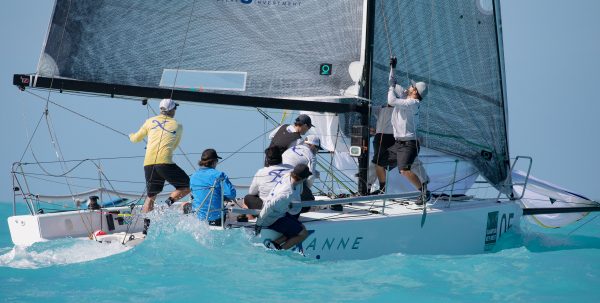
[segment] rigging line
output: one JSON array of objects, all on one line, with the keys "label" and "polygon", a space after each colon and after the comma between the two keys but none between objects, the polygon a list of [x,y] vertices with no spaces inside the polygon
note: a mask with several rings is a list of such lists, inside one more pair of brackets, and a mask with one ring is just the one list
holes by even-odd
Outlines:
[{"label": "rigging line", "polygon": [[[62,169],[66,171],[68,167],[64,161],[63,153],[61,148],[49,114],[47,109],[46,117],[46,121],[51,140],[54,142],[53,146],[55,146],[55,151],[57,154],[57,158],[59,159],[59,163]],[[81,212],[78,212],[81,220],[84,226],[89,233],[93,230],[93,226],[92,219],[88,217],[89,230],[85,220],[85,216],[83,216]],[[71,183],[65,171],[64,177],[67,185],[68,190],[72,197],[72,201],[75,201],[75,198]]]},{"label": "rigging line", "polygon": [[[334,151],[337,150],[337,146],[339,141],[340,125],[338,121],[337,125],[337,129],[336,131],[337,135],[335,138],[334,147]],[[329,169],[332,170],[333,170],[334,164],[333,166],[334,156],[332,155],[330,156]],[[334,186],[333,183],[333,175],[332,177],[331,185],[332,187]],[[328,174],[324,183],[326,183],[327,180],[329,176],[329,174]],[[339,119],[338,120],[339,122]]]},{"label": "rigging line", "polygon": [[220,162],[222,163],[236,154],[241,150],[258,139],[262,136],[263,136],[270,132],[270,130],[269,130],[252,139],[247,143],[242,146],[235,151],[231,153],[232,154],[226,157],[221,161]]},{"label": "rigging line", "polygon": [[128,135],[113,128],[109,126],[95,120],[79,113],[66,107],[59,104],[43,97],[30,91],[31,90],[28,90],[24,91],[32,95],[52,104],[72,113],[99,125],[113,131],[126,137],[128,137]]},{"label": "rigging line", "polygon": [[73,195],[73,191],[68,177],[66,172],[68,169],[68,167],[64,161],[62,150],[60,146],[56,132],[53,125],[49,114],[47,112],[46,116],[46,122],[48,129],[50,138],[61,167],[65,172],[63,175],[65,179],[68,188],[71,195]]},{"label": "rigging line", "polygon": [[183,53],[184,53],[187,42],[187,40],[191,23],[193,18],[194,10],[196,4],[196,0],[193,1],[190,12],[183,43],[179,56],[178,64],[173,82],[173,84],[171,88],[171,92],[170,99],[172,99],[174,92],[175,86],[177,82],[178,75],[183,59]]},{"label": "rigging line", "polygon": [[279,124],[281,124],[279,125],[283,124],[288,114],[288,111],[287,110],[283,110],[281,119]]},{"label": "rigging line", "polygon": [[[65,177],[70,173],[74,171],[75,169],[88,160],[83,160],[70,169],[61,174],[53,174],[47,171],[42,165],[38,165],[43,172],[44,172],[46,176],[55,177]],[[33,157],[37,160],[35,153],[32,152]],[[33,173],[28,173],[28,175],[30,174],[32,175],[36,175]],[[58,162],[53,162],[56,163],[60,163],[60,161],[56,161]],[[39,175],[43,175],[41,174],[36,174]]]},{"label": "rigging line", "polygon": [[[63,184],[62,182],[54,181],[47,179],[41,178],[35,176],[40,176],[59,177],[63,177],[61,176],[50,176],[46,174],[29,172],[24,175],[25,176],[32,178],[37,178],[37,179],[45,181],[59,184]],[[137,184],[145,184],[145,182],[139,181],[120,180],[114,179],[115,180],[110,180],[110,181],[118,183]],[[80,177],[70,176],[71,179],[82,180],[96,180],[96,178],[84,177]],[[76,186],[78,187],[87,188],[91,188],[88,186]],[[20,173],[14,172],[17,174],[22,174]]]},{"label": "rigging line", "polygon": [[256,110],[267,120],[271,121],[274,126],[280,125],[283,123],[279,123],[279,125],[276,120],[273,118],[266,112],[262,109],[258,107],[256,107]]},{"label": "rigging line", "polygon": [[[433,46],[434,40],[433,42],[434,32],[434,21],[436,8],[434,0],[430,1],[431,6],[430,25],[430,29],[429,33],[427,33],[429,45],[428,44],[429,49],[428,64],[428,82],[427,82],[429,93],[431,93],[432,85],[431,87],[432,77],[432,72],[433,50]],[[429,138],[430,122],[430,102],[425,102],[426,123],[426,127],[427,131],[425,135],[425,142],[428,142]],[[433,99],[429,98],[429,100]]]},{"label": "rigging line", "polygon": [[[263,150],[266,150],[267,146],[267,136],[263,136],[262,139],[263,143],[262,146]],[[267,124],[268,119],[265,118],[263,121],[263,131],[266,132],[268,128],[268,122]],[[265,154],[266,156],[266,153]]]},{"label": "rigging line", "polygon": [[[339,184],[341,185],[353,194],[356,193],[351,189],[345,185],[345,182],[350,182],[354,183],[355,181],[353,180],[344,173],[339,169],[331,164],[328,169],[327,167],[326,167],[322,164],[318,162],[317,163],[321,169],[322,168],[325,172],[327,172],[328,177],[330,174],[332,177],[332,182],[335,181]],[[323,161],[327,162],[328,161],[324,158],[326,157],[321,154],[317,154]],[[338,178],[335,174],[336,171],[340,173],[343,177]],[[344,181],[340,180],[341,178],[345,178],[346,180]],[[333,162],[333,156],[331,156],[331,162]]]},{"label": "rigging line", "polygon": [[[119,199],[123,199],[124,197],[121,196],[119,192],[120,191],[117,191],[110,180],[105,174],[102,169],[100,165],[95,163],[94,161],[90,161],[98,168],[98,170],[100,181],[102,181],[102,177],[104,178],[112,190],[113,191],[114,191],[116,195]],[[143,195],[142,195],[138,198],[141,199],[143,198]],[[102,194],[103,190],[102,192],[101,190],[101,196]],[[100,187],[103,188],[103,186]]]},{"label": "rigging line", "polygon": [[402,24],[402,20],[403,20],[400,14],[401,11],[400,6],[400,1],[398,0],[396,2],[397,6],[397,10],[399,17],[399,21],[400,41],[400,45],[402,49],[406,70],[406,80],[408,81],[410,80],[409,75],[409,66],[407,53],[406,49],[404,33]]},{"label": "rigging line", "polygon": [[579,226],[575,229],[567,234],[569,235],[569,236],[584,226],[591,222],[597,218],[598,218],[599,215],[594,216],[593,218]]},{"label": "rigging line", "polygon": [[26,153],[29,148],[34,137],[37,132],[38,128],[41,123],[42,120],[47,113],[47,110],[45,110],[40,117],[34,130],[28,142],[24,151],[23,152],[19,161],[20,163],[24,158]]},{"label": "rigging line", "polygon": [[454,180],[454,182],[451,182],[445,185],[439,187],[435,189],[430,189],[431,192],[435,192],[445,188],[452,185],[452,184],[456,184],[461,181],[465,180],[477,174],[479,174],[479,172],[474,172],[462,178]]},{"label": "rigging line", "polygon": [[[334,180],[340,185],[350,192],[351,194],[355,194],[355,192],[347,186],[346,187],[345,183],[340,180],[334,175],[333,171],[329,170],[323,165],[317,161],[316,164],[330,175],[332,176],[332,181]],[[333,190],[331,191],[334,193],[335,193]],[[324,182],[323,182],[324,184],[326,183]],[[328,185],[327,187],[329,188]]]},{"label": "rigging line", "polygon": [[[26,196],[25,195],[23,191],[23,187],[22,187],[18,178],[15,171],[13,169],[13,185],[16,181],[17,186],[20,188],[23,195],[23,199],[29,210],[31,215],[35,214],[34,208],[33,201]],[[26,180],[23,176],[23,180],[26,186],[26,191],[30,192],[29,186]],[[16,203],[16,195],[17,197],[16,191],[13,191],[13,203]],[[16,211],[13,207],[13,213],[16,214]],[[22,172],[22,166],[21,168],[20,166],[21,170]]]},{"label": "rigging line", "polygon": [[[334,166],[331,166],[331,171],[335,171],[340,173],[344,177],[340,177],[342,178],[349,182],[356,182],[346,174],[345,171],[355,171],[355,169],[345,169],[343,170]],[[322,155],[324,154],[319,153],[316,155],[322,159],[322,160],[326,162],[325,156]]]},{"label": "rigging line", "polygon": [[386,39],[388,46],[388,47],[390,58],[393,54],[392,48],[391,44],[391,41],[388,29],[388,25],[387,18],[385,13],[384,4],[385,1],[380,1],[381,15],[382,13],[383,19],[384,30],[386,34]]}]

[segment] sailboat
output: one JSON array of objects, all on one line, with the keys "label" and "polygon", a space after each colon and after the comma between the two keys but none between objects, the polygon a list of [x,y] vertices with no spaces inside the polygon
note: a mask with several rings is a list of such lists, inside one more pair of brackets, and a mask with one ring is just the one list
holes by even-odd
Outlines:
[{"label": "sailboat", "polygon": [[[279,1],[245,0],[179,1],[168,5],[160,1],[112,2],[57,0],[37,70],[35,74],[15,74],[12,83],[22,90],[46,90],[50,92],[100,95],[128,102],[132,99],[149,107],[154,99],[171,98],[186,104],[212,104],[256,109],[267,120],[274,120],[266,109],[293,110],[311,115],[326,153],[319,161],[328,174],[317,186],[318,200],[299,203],[313,209],[299,217],[311,235],[295,248],[309,258],[326,260],[370,258],[391,253],[440,254],[472,254],[493,250],[503,234],[519,227],[522,216],[531,216],[536,222],[555,227],[567,225],[600,208],[599,203],[538,179],[530,186],[531,157],[509,157],[505,71],[502,47],[502,26],[498,0],[425,1],[377,0],[301,0]],[[144,196],[115,189],[104,171],[94,160],[102,186],[66,196],[39,195],[30,185],[31,174],[26,171],[29,163],[18,161],[13,167],[15,200],[22,197],[30,213],[7,218],[13,242],[19,246],[64,237],[87,237],[120,241],[125,245],[140,244],[141,218],[137,202]],[[399,57],[396,73],[403,84],[413,80],[429,83],[429,93],[421,107],[420,135],[424,149],[420,157],[432,179],[430,187],[436,198],[422,207],[414,203],[419,194],[403,182],[396,171],[389,171],[390,186],[385,195],[371,196],[369,132],[373,109],[386,103],[390,55]],[[51,200],[84,200],[91,195],[103,197],[100,209],[75,208],[51,213],[39,206]],[[253,222],[235,222],[235,214],[252,212],[238,208],[234,202],[221,211],[231,214],[221,228],[244,228],[253,231]],[[78,166],[58,157],[63,173],[50,175],[70,181],[69,174]],[[264,244],[278,235],[265,228],[254,240]],[[125,206],[109,204],[116,198],[135,202]],[[489,193],[485,197],[477,196],[479,186]],[[47,96],[45,104],[61,105]],[[343,211],[332,209],[330,205],[343,205]],[[558,222],[547,215],[561,214]],[[93,234],[99,230],[109,235]],[[111,127],[96,121],[102,127]]]}]

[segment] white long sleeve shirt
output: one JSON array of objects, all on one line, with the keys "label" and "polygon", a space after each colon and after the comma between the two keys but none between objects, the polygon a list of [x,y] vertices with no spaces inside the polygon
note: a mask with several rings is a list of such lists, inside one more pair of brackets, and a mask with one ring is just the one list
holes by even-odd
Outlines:
[{"label": "white long sleeve shirt", "polygon": [[286,212],[292,214],[298,214],[302,208],[298,207],[291,208],[291,203],[301,201],[300,195],[303,188],[302,181],[294,185],[290,172],[283,177],[275,186],[264,202],[263,207],[257,220],[257,225],[262,226],[270,226],[281,217],[285,216]]},{"label": "white long sleeve shirt", "polygon": [[376,133],[387,134],[393,134],[393,127],[391,122],[392,118],[392,114],[395,107],[391,107],[385,106],[380,108],[376,116],[377,120],[376,127]]},{"label": "white long sleeve shirt", "polygon": [[256,173],[251,184],[249,189],[248,194],[253,195],[258,195],[263,201],[267,200],[268,196],[272,190],[285,174],[289,173],[293,168],[292,166],[284,164],[277,165],[273,165],[259,169]]},{"label": "white long sleeve shirt", "polygon": [[307,183],[308,186],[312,186],[315,178],[319,178],[320,173],[316,168],[316,162],[317,164],[316,156],[306,144],[302,144],[300,145],[296,145],[289,148],[282,154],[282,163],[294,167],[299,164],[304,164],[308,166],[310,171],[313,175],[308,178]]},{"label": "white long sleeve shirt", "polygon": [[390,87],[388,91],[388,104],[395,107],[392,113],[391,121],[393,128],[393,133],[396,140],[416,140],[417,136],[417,130],[419,119],[419,110],[420,104],[418,99],[407,98],[406,92],[404,90],[399,84],[394,87]]}]

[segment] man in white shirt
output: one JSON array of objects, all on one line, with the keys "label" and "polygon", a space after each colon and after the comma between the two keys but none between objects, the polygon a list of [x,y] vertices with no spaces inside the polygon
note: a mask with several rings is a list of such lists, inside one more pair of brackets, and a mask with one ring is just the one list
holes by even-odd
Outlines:
[{"label": "man in white shirt", "polygon": [[283,176],[273,189],[266,200],[258,218],[256,224],[261,227],[267,227],[283,234],[278,238],[270,242],[277,249],[288,249],[303,241],[308,236],[308,232],[304,226],[295,215],[301,212],[299,208],[293,207],[292,202],[299,202],[303,187],[302,183],[311,173],[308,166],[304,164],[299,164],[289,173]]},{"label": "man in white shirt", "polygon": [[249,189],[248,194],[244,198],[244,206],[249,209],[262,209],[264,201],[265,201],[270,193],[277,183],[281,180],[282,176],[292,171],[293,166],[284,164],[282,164],[282,156],[280,150],[276,147],[270,147],[265,150],[266,157],[268,166],[260,169],[256,172]]},{"label": "man in white shirt", "polygon": [[[282,163],[295,167],[296,165],[303,164],[308,166],[312,176],[305,181],[304,188],[302,195],[302,201],[310,201],[315,199],[310,189],[315,179],[320,177],[320,173],[316,168],[317,161],[316,159],[316,155],[319,149],[321,149],[319,136],[309,134],[303,142],[303,144],[292,146],[283,153],[282,158]],[[305,209],[306,212],[309,209]]]},{"label": "man in white shirt", "polygon": [[404,90],[400,85],[397,85],[393,74],[395,66],[395,57],[390,60],[391,69],[390,72],[390,87],[388,91],[388,104],[394,107],[391,119],[395,144],[389,149],[390,155],[390,162],[396,162],[401,174],[423,194],[417,202],[420,206],[430,198],[430,194],[426,187],[426,180],[421,180],[411,169],[419,151],[419,143],[417,139],[417,131],[419,119],[419,114],[420,102],[427,92],[427,85],[423,82],[412,82],[408,89]]}]

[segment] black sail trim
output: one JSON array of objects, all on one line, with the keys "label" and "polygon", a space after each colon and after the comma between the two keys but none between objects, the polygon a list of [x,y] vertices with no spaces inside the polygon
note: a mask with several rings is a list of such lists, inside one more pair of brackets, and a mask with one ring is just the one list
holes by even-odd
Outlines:
[{"label": "black sail trim", "polygon": [[23,74],[13,74],[13,84],[21,88],[30,87],[50,89],[54,90],[103,94],[113,97],[120,96],[161,99],[170,98],[180,101],[238,106],[270,108],[277,109],[300,110],[335,113],[361,112],[368,112],[369,103],[365,100],[354,98],[343,97],[342,99],[351,99],[346,103],[328,102],[251,96],[233,95],[163,88],[101,83],[59,78],[42,77]]}]

